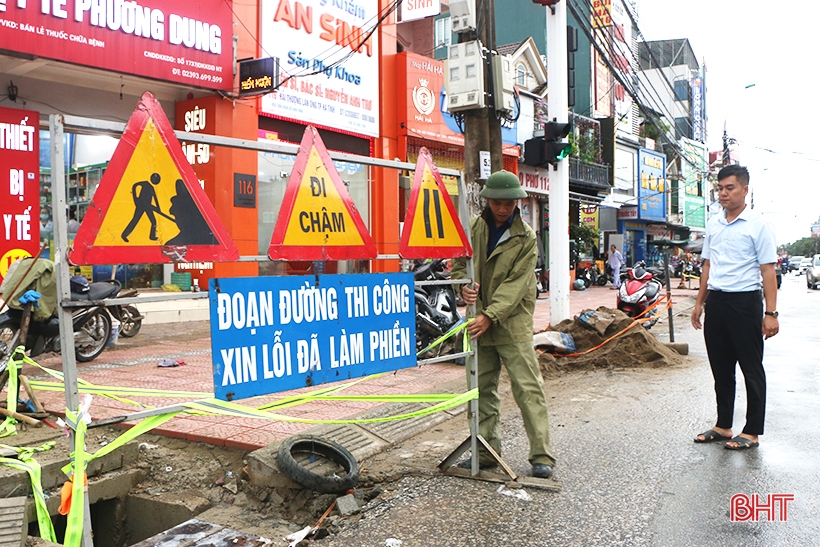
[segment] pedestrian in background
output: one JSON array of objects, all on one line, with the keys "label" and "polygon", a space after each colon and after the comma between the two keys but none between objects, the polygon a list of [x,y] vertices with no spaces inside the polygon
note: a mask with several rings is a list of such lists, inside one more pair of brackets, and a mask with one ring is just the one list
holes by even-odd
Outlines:
[{"label": "pedestrian in background", "polygon": [[[723,447],[733,450],[751,449],[759,446],[759,437],[764,431],[766,392],[766,381],[763,363],[764,340],[776,335],[779,330],[778,314],[776,310],[777,284],[775,273],[777,246],[773,228],[761,215],[747,206],[745,200],[749,190],[749,173],[745,167],[730,164],[718,172],[719,201],[724,210],[709,220],[703,247],[700,287],[691,320],[695,329],[703,328],[707,351],[714,379],[717,407],[717,422],[713,428],[697,436],[695,442],[729,441]],[[736,386],[736,366],[738,362],[745,380],[747,396],[746,423],[740,435],[733,437],[732,429]],[[704,325],[699,321],[705,307]]]},{"label": "pedestrian in background", "polygon": [[[472,219],[470,227],[474,254],[475,286],[462,285],[461,294],[467,305],[476,303],[476,316],[466,329],[476,343],[478,355],[479,423],[478,432],[497,453],[501,455],[500,400],[498,386],[502,363],[507,369],[515,401],[521,411],[530,448],[528,457],[534,477],[550,478],[555,462],[550,449],[548,411],[540,371],[532,343],[536,288],[535,269],[538,255],[536,237],[531,227],[522,221],[516,200],[528,197],[515,174],[503,170],[491,174],[480,194],[488,203],[482,214]],[[452,271],[452,279],[466,278],[466,259],[455,259]],[[497,464],[483,448],[479,453],[480,468],[493,468]],[[465,461],[459,466],[468,468],[471,462]]]},{"label": "pedestrian in background", "polygon": [[609,257],[609,264],[612,269],[613,275],[613,285],[612,289],[617,289],[621,286],[620,273],[620,269],[623,264],[623,257],[614,244],[610,248],[611,251]]}]

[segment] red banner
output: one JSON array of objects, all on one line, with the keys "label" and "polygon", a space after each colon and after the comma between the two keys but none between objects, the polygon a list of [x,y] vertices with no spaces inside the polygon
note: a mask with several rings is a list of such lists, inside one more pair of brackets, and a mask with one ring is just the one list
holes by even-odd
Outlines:
[{"label": "red banner", "polygon": [[137,1],[115,0],[82,0],[36,1],[9,0],[0,2],[0,49],[8,50],[98,68],[213,89],[230,90],[233,83],[232,13],[229,3],[222,0],[202,0],[195,2],[183,0],[141,0]]},{"label": "red banner", "polygon": [[35,112],[0,107],[0,280],[4,277],[10,265],[18,259],[36,254],[39,249],[40,226],[39,221],[39,114]]}]

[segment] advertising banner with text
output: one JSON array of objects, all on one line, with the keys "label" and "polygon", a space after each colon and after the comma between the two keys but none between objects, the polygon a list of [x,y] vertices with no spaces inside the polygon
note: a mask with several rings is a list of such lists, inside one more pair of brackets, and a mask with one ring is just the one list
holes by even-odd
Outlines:
[{"label": "advertising banner with text", "polygon": [[12,51],[81,65],[212,89],[230,90],[233,84],[232,16],[230,3],[223,0],[201,0],[194,2],[183,0],[60,0],[48,1],[0,0],[0,49]]},{"label": "advertising banner with text", "polygon": [[377,137],[379,133],[379,60],[377,33],[370,34],[378,19],[378,0],[261,0],[261,39],[263,52],[278,59],[280,86],[276,92],[263,96],[260,109],[264,113],[357,134]]},{"label": "advertising banner with text", "polygon": [[39,248],[40,221],[39,216],[40,183],[39,176],[39,113],[0,107],[0,281],[4,278],[10,265],[18,259],[35,255]]},{"label": "advertising banner with text", "polygon": [[639,171],[640,180],[638,190],[638,219],[666,222],[666,157],[662,154],[646,149],[639,149],[638,153]]},{"label": "advertising banner with text", "polygon": [[211,279],[210,284],[210,313],[215,396],[227,401],[366,376],[416,366],[414,279],[411,273],[362,274]]}]

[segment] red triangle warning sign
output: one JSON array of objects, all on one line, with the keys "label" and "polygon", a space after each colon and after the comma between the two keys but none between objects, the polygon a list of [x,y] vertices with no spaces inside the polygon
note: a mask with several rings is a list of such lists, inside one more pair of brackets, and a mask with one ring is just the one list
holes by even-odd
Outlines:
[{"label": "red triangle warning sign", "polygon": [[305,131],[285,192],[282,205],[272,236],[268,254],[273,260],[340,260],[377,258],[378,251],[326,149],[316,129],[308,125]]},{"label": "red triangle warning sign", "polygon": [[239,252],[199,183],[197,176],[188,162],[164,112],[152,93],[144,92],[134,111],[95,193],[75,239],[69,258],[73,264],[124,264],[238,260]]},{"label": "red triangle warning sign", "polygon": [[402,258],[414,259],[419,258],[451,258],[472,256],[472,249],[438,170],[434,164],[429,151],[425,148],[420,149],[399,247],[399,253]]}]

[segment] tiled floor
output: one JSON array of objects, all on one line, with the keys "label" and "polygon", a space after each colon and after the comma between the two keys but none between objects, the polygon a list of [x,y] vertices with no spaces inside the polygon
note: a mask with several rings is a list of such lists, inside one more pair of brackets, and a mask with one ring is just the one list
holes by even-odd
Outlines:
[{"label": "tiled floor", "polygon": [[[78,374],[81,379],[96,385],[133,387],[213,393],[213,376],[209,338],[177,343],[171,341],[146,348],[131,348],[105,352],[92,363],[78,363]],[[311,428],[314,424],[247,418],[216,416],[195,416],[186,414],[176,417],[159,427],[155,432],[169,436],[251,450]],[[362,381],[345,390],[345,394],[355,395],[382,394],[435,393],[441,385],[464,377],[463,366],[448,364],[433,364],[418,368],[406,369]],[[382,403],[339,401],[318,401],[274,411],[278,414],[305,419],[340,419],[349,418],[376,407]],[[571,291],[570,296],[570,313],[574,316],[586,309],[595,309],[600,306],[615,307],[616,293],[607,287],[593,287],[585,291]],[[142,409],[107,397],[95,395],[90,409],[94,420],[131,414]],[[39,391],[38,396],[48,410],[62,414],[65,404],[62,391]],[[544,294],[537,302],[534,325],[536,332],[549,325],[549,296]],[[290,395],[309,392],[315,387],[240,401],[247,406],[256,407]],[[177,398],[157,396],[148,398],[131,398],[147,406],[164,407],[185,402]],[[186,365],[161,369],[156,365],[164,358],[184,359]],[[674,289],[673,302],[696,295],[696,290]],[[61,366],[60,356],[39,360],[41,365],[59,370]],[[43,372],[27,366],[22,372],[37,379],[50,380]]]}]

